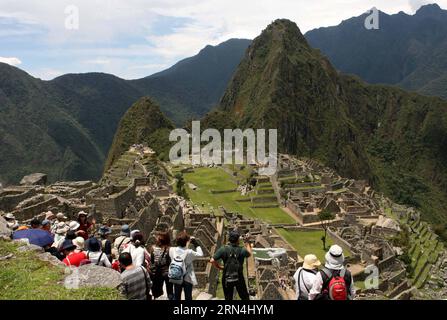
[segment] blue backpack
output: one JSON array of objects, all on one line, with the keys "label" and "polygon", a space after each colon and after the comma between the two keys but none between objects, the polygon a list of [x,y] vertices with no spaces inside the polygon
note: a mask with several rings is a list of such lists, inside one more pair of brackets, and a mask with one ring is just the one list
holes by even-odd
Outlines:
[{"label": "blue backpack", "polygon": [[187,251],[182,255],[178,255],[176,251],[178,250],[174,250],[175,255],[174,257],[171,261],[170,266],[169,264],[168,276],[170,283],[177,284],[182,284],[184,280],[184,278],[186,274],[186,265],[185,260],[187,255]]}]

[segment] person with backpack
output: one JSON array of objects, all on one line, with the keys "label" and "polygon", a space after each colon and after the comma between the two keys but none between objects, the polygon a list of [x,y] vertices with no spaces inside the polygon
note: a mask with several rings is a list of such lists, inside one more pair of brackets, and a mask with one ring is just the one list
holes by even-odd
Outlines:
[{"label": "person with backpack", "polygon": [[323,269],[319,271],[315,279],[309,294],[309,300],[351,300],[355,298],[355,288],[352,276],[349,270],[343,266],[344,260],[343,249],[337,245],[332,245],[325,256],[325,265]]},{"label": "person with backpack", "polygon": [[117,260],[119,256],[128,245],[131,241],[130,234],[131,231],[129,225],[125,224],[126,225],[122,225],[120,234],[115,240],[113,244],[112,252],[112,256]]},{"label": "person with backpack", "polygon": [[155,299],[163,295],[163,286],[165,283],[166,287],[167,295],[169,300],[173,300],[174,296],[173,291],[173,284],[169,281],[169,277],[168,277],[170,261],[169,252],[171,242],[169,232],[163,232],[158,235],[156,243],[153,247],[151,251],[151,267],[150,271],[151,279],[153,283],[152,290],[152,294]]},{"label": "person with backpack", "polygon": [[[240,234],[235,230],[229,232],[229,244],[218,249],[214,256],[210,261],[212,265],[220,270],[223,270],[222,285],[225,297],[225,300],[233,300],[234,291],[235,287],[241,300],[249,300],[249,296],[243,272],[243,267],[245,259],[251,256],[252,252],[252,247],[249,241],[245,242],[245,247],[239,246],[240,238]],[[223,267],[217,262],[221,259],[224,263]]]},{"label": "person with backpack", "polygon": [[297,300],[309,300],[309,293],[312,287],[318,272],[318,267],[322,264],[314,254],[309,254],[304,257],[303,267],[298,268],[293,277],[295,281],[296,293]]},{"label": "person with backpack", "polygon": [[133,265],[136,267],[144,266],[149,272],[150,268],[150,255],[147,251],[144,245],[145,245],[144,239],[142,233],[138,231],[132,232],[131,241],[127,247],[122,252],[129,252],[132,257]]},{"label": "person with backpack", "polygon": [[109,236],[112,232],[109,226],[101,226],[99,229],[98,233],[101,239],[101,246],[102,250],[106,255],[110,262],[112,261],[112,244],[110,240],[109,241]]},{"label": "person with backpack", "polygon": [[[192,294],[193,286],[198,284],[194,270],[193,261],[198,258],[203,256],[203,252],[195,238],[191,238],[184,230],[177,235],[176,241],[177,247],[169,249],[169,254],[171,261],[168,273],[169,281],[174,284],[174,300],[181,300],[182,291],[184,290],[185,300],[192,300]],[[195,250],[187,248],[190,242],[195,248]]]},{"label": "person with backpack", "polygon": [[127,299],[132,300],[151,300],[150,290],[152,285],[152,282],[148,273],[143,266],[137,267],[133,264],[132,256],[127,252],[120,253],[119,260],[121,271],[121,278],[123,283],[120,287],[120,291]]},{"label": "person with backpack", "polygon": [[111,268],[111,264],[107,256],[101,249],[101,244],[97,238],[93,237],[91,237],[89,242],[89,251],[87,251],[86,256],[87,254],[87,259],[93,264],[100,266]]}]

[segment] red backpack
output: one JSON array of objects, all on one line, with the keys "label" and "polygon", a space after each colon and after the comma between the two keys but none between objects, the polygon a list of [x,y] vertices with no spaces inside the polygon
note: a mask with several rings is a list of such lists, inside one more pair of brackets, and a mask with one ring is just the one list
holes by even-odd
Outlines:
[{"label": "red backpack", "polygon": [[323,283],[323,287],[325,292],[328,296],[330,300],[348,300],[348,286],[347,282],[345,278],[346,274],[346,269],[344,268],[335,274],[330,270],[326,268],[322,268]]}]

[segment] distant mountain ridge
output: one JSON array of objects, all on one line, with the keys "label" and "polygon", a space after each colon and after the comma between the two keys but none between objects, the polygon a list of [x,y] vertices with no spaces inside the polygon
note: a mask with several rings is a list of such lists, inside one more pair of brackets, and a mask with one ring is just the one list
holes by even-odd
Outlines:
[{"label": "distant mountain ridge", "polygon": [[104,163],[120,120],[131,105],[144,96],[150,96],[168,117],[178,125],[182,125],[187,119],[200,117],[218,103],[226,85],[240,61],[250,41],[242,39],[232,39],[216,46],[207,46],[196,56],[183,60],[166,70],[142,79],[128,81],[105,73],[67,74],[50,81],[44,81],[35,78],[20,69],[0,63],[0,151],[0,183],[18,182],[23,175],[38,171],[48,173],[51,182],[60,179],[69,180],[96,179],[101,176]]},{"label": "distant mountain ridge", "polygon": [[379,30],[367,30],[363,25],[368,13],[344,21],[337,26],[317,29],[309,31],[305,35],[311,46],[320,49],[337,69],[344,73],[355,74],[370,83],[380,83],[397,85],[405,89],[415,91],[427,95],[439,96],[447,100],[447,35],[447,10],[443,10],[436,4],[422,6],[413,16],[401,12],[391,15],[379,11]]}]

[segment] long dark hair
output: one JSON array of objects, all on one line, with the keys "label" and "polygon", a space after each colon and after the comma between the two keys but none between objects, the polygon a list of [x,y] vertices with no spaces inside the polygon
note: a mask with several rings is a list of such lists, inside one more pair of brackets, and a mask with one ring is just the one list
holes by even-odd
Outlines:
[{"label": "long dark hair", "polygon": [[170,236],[169,232],[160,232],[157,237],[156,246],[161,247],[165,247],[170,246],[171,242]]},{"label": "long dark hair", "polygon": [[132,241],[135,246],[137,248],[143,245],[144,245],[144,239],[142,233],[138,232],[136,232],[132,237]]}]

